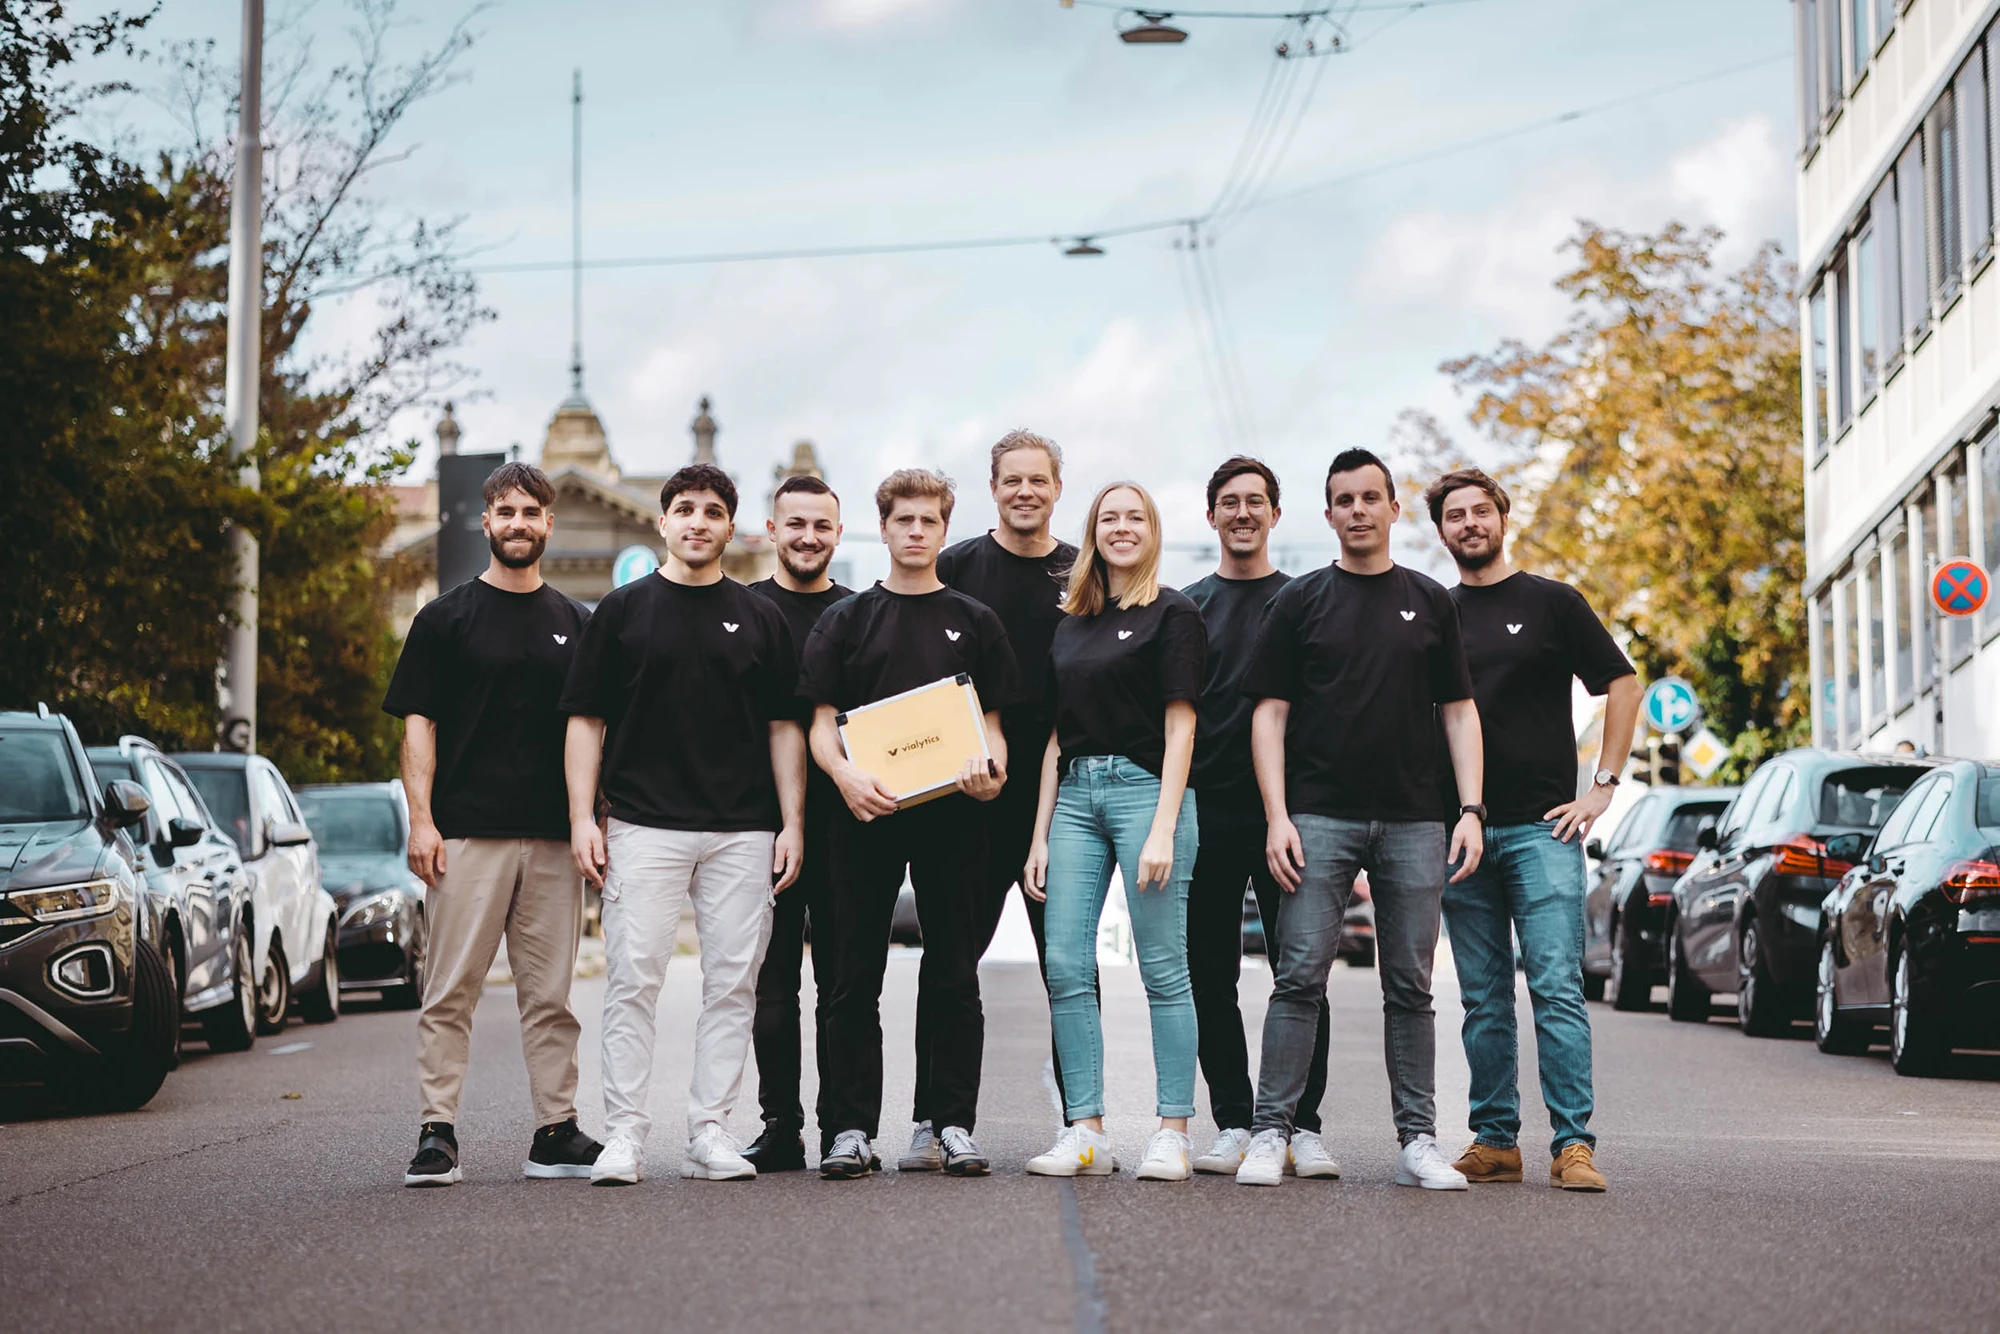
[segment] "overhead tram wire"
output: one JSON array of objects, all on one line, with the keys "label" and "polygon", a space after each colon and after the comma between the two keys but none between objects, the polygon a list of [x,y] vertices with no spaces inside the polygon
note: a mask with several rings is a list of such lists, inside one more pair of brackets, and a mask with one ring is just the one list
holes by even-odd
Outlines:
[{"label": "overhead tram wire", "polygon": [[1224,390],[1220,373],[1213,363],[1216,351],[1215,342],[1207,324],[1205,307],[1197,297],[1192,266],[1197,261],[1189,252],[1189,243],[1185,238],[1176,237],[1173,242],[1176,269],[1188,309],[1205,390],[1215,417],[1218,434],[1225,448],[1238,453],[1238,431],[1229,399]]},{"label": "overhead tram wire", "polygon": [[1231,375],[1243,432],[1253,449],[1260,441],[1246,374],[1239,355],[1237,342],[1224,297],[1223,285],[1215,253],[1215,237],[1209,234],[1204,245],[1198,229],[1192,229],[1197,232],[1194,258],[1198,277],[1205,274],[1212,313],[1211,318],[1217,331],[1222,363]]}]

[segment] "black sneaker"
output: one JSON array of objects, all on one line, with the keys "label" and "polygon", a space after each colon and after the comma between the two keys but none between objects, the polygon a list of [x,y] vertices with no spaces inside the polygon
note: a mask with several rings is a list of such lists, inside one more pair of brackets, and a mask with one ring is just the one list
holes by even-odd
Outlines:
[{"label": "black sneaker", "polygon": [[826,1179],[852,1179],[868,1176],[874,1168],[875,1159],[871,1152],[868,1137],[862,1130],[843,1130],[836,1136],[832,1147],[820,1164],[820,1175]]},{"label": "black sneaker", "polygon": [[802,1136],[799,1129],[781,1122],[770,1122],[742,1155],[754,1165],[759,1173],[804,1170],[806,1163]]},{"label": "black sneaker", "polygon": [[946,1126],[937,1139],[945,1173],[955,1176],[986,1176],[990,1174],[990,1162],[974,1142],[969,1132],[960,1127]]},{"label": "black sneaker", "polygon": [[451,1186],[462,1180],[454,1128],[451,1123],[429,1122],[421,1124],[418,1151],[403,1175],[405,1187]]},{"label": "black sneaker", "polygon": [[587,1178],[603,1147],[579,1129],[576,1119],[572,1119],[542,1127],[535,1132],[528,1159],[524,1165],[524,1176],[532,1178]]}]

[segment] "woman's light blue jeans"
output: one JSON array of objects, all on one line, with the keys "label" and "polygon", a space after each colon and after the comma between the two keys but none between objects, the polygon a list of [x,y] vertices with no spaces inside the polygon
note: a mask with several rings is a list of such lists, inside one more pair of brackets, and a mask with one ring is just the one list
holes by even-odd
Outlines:
[{"label": "woman's light blue jeans", "polygon": [[1185,946],[1187,897],[1198,845],[1195,795],[1185,793],[1175,827],[1172,869],[1166,885],[1138,890],[1138,863],[1160,798],[1161,780],[1124,757],[1100,756],[1071,760],[1061,781],[1050,831],[1045,918],[1047,974],[1054,1035],[1062,1072],[1069,1120],[1104,1115],[1103,1041],[1097,995],[1096,942],[1113,866],[1121,869],[1141,977],[1149,1001],[1157,1088],[1157,1115],[1164,1118],[1193,1116],[1198,1032]]}]

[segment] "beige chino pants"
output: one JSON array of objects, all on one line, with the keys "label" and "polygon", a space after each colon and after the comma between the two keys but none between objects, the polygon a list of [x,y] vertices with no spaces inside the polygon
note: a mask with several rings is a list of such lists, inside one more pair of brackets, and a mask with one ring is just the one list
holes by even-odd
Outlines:
[{"label": "beige chino pants", "polygon": [[507,943],[521,1021],[523,1050],[538,1127],[574,1118],[578,1076],[577,1047],[581,1028],[568,1004],[581,927],[582,884],[567,842],[547,839],[476,838],[445,840],[446,873],[427,895],[429,946],[423,1006],[419,1021],[419,1073],[424,1121],[456,1122],[467,1066],[473,1014],[503,935]]}]

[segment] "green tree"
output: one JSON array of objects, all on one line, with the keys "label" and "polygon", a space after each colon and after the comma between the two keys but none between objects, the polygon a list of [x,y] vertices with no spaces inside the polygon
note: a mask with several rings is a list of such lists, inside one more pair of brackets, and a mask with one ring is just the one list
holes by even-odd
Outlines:
[{"label": "green tree", "polygon": [[1626,233],[1584,223],[1567,248],[1577,263],[1557,284],[1576,304],[1567,325],[1543,347],[1509,339],[1493,352],[1447,363],[1443,369],[1473,398],[1469,419],[1500,446],[1517,496],[1512,555],[1522,566],[1575,583],[1629,641],[1629,650],[1647,680],[1678,672],[1694,682],[1712,729],[1733,743],[1722,781],[1745,775],[1766,753],[1805,741],[1809,731],[1804,571],[1800,357],[1790,268],[1768,244],[1735,273],[1718,273],[1714,255],[1721,233],[1671,224],[1654,236]]}]

